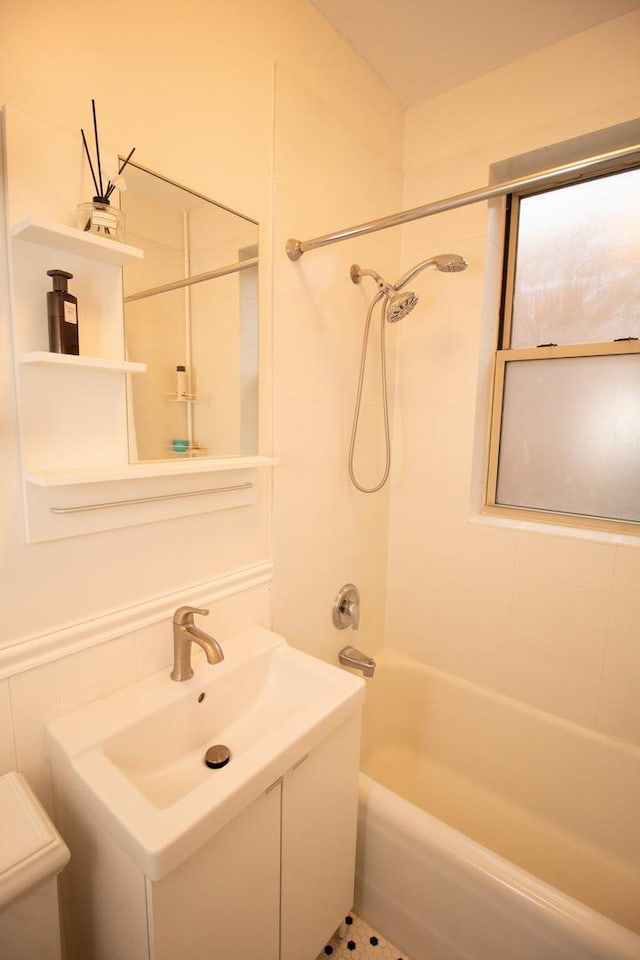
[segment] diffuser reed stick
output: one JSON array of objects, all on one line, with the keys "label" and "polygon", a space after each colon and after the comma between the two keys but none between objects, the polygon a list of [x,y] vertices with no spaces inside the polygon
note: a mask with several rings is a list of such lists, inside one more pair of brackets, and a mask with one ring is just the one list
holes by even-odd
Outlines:
[{"label": "diffuser reed stick", "polygon": [[[118,178],[121,174],[129,162],[136,148],[134,147],[120,166],[118,170]],[[108,199],[116,188],[117,184],[114,179],[114,182],[109,181],[107,187],[105,198]]]},{"label": "diffuser reed stick", "polygon": [[97,120],[96,115],[95,100],[91,99],[92,107],[94,131],[94,136],[98,170],[99,184],[100,185],[99,196],[104,199],[102,180],[101,163],[98,136]]},{"label": "diffuser reed stick", "polygon": [[84,130],[81,129],[81,133],[85,150],[86,155],[89,163],[90,170],[95,187],[96,195],[100,194],[99,193],[99,189],[89,151],[85,135]]},{"label": "diffuser reed stick", "polygon": [[90,231],[100,233],[113,238],[119,235],[124,239],[123,222],[123,216],[121,212],[115,209],[109,210],[110,198],[115,189],[127,189],[121,176],[122,172],[129,162],[136,148],[132,148],[112,179],[110,177],[104,187],[99,141],[97,115],[95,100],[91,99],[95,150],[95,167],[92,159],[85,132],[81,129],[82,140],[84,149],[88,162],[95,190],[95,195],[92,203],[82,204],[78,209],[83,211],[83,219],[79,224],[84,231]]}]

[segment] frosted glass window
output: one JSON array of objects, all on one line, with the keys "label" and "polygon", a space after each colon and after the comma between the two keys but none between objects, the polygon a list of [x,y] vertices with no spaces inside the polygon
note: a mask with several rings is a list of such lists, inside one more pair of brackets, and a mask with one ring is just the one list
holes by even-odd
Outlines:
[{"label": "frosted glass window", "polygon": [[640,496],[640,169],[621,169],[604,177],[570,183],[538,194],[512,196],[510,204],[500,340],[496,363],[487,491],[487,509],[510,508],[555,521],[564,514],[569,522],[611,529],[616,522],[624,532],[640,532]]},{"label": "frosted glass window", "polygon": [[530,347],[546,343],[568,344],[611,341],[618,338],[640,337],[640,168],[597,179],[574,184],[537,195],[522,197],[519,202],[515,280],[513,292],[510,348]]},{"label": "frosted glass window", "polygon": [[548,511],[640,522],[640,353],[606,356],[585,356],[535,360],[515,360],[506,362],[501,428],[496,503]]}]

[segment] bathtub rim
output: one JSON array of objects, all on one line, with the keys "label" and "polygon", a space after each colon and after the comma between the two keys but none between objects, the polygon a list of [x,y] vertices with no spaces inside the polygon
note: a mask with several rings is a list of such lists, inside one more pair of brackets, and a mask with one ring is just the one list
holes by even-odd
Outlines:
[{"label": "bathtub rim", "polygon": [[[549,926],[571,940],[578,948],[582,943],[591,950],[598,949],[609,960],[636,960],[640,955],[640,935],[607,917],[530,873],[399,795],[361,771],[359,777],[359,821],[364,822],[371,817],[392,828],[398,840],[415,848],[416,841],[428,844],[449,872],[457,871],[461,878],[468,881],[478,880],[500,884],[507,896],[522,909],[524,920],[534,925],[543,914]],[[367,871],[359,866],[359,876],[364,878]]]}]

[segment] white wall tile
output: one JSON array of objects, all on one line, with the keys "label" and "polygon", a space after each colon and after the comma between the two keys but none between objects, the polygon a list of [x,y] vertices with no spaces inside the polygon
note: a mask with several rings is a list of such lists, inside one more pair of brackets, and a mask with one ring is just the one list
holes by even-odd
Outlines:
[{"label": "white wall tile", "polygon": [[613,593],[617,596],[627,596],[636,592],[640,581],[640,548],[618,547],[616,551],[613,579]]},{"label": "white wall tile", "polygon": [[138,676],[138,653],[135,635],[127,634],[100,645],[99,652],[101,687],[101,694],[105,696],[135,682]]},{"label": "white wall tile", "polygon": [[516,577],[514,584],[512,616],[512,648],[566,674],[571,671],[600,680],[604,658],[609,600],[608,593],[556,582],[548,578],[525,579]]},{"label": "white wall tile", "polygon": [[640,684],[628,682],[623,679],[611,680],[605,678],[601,687],[597,717],[597,727],[602,733],[640,745]]},{"label": "white wall tile", "polygon": [[61,714],[60,702],[58,662],[54,662],[18,674],[10,679],[9,684],[14,724],[17,769],[24,774],[30,785],[49,813],[53,810],[51,779],[45,748],[44,725]]},{"label": "white wall tile", "polygon": [[98,647],[92,647],[81,652],[62,658],[58,662],[59,671],[58,676],[60,713],[65,714],[73,711],[97,698],[101,695],[100,656]]},{"label": "white wall tile", "polygon": [[614,593],[612,598],[610,614],[607,629],[607,637],[604,676],[606,680],[630,683],[640,689],[640,593],[635,592],[622,594]]},{"label": "white wall tile", "polygon": [[517,538],[516,573],[523,578],[534,578],[542,576],[559,584],[563,583],[609,593],[612,587],[616,549],[613,545],[578,540],[557,536],[553,537],[519,532]]},{"label": "white wall tile", "polygon": [[170,622],[162,622],[145,628],[137,632],[136,639],[138,676],[142,678],[156,672],[168,668],[172,662],[172,635]]},{"label": "white wall tile", "polygon": [[573,666],[563,669],[535,655],[530,655],[525,651],[510,655],[507,677],[504,692],[513,697],[538,708],[587,726],[594,726],[596,719],[596,706],[599,688],[599,678],[576,671]]},{"label": "white wall tile", "polygon": [[504,630],[497,623],[492,631],[482,636],[475,627],[453,621],[445,612],[437,614],[433,622],[423,635],[420,652],[418,658],[441,669],[499,691],[504,691],[507,685],[510,663],[509,653],[507,648],[508,638]]},{"label": "white wall tile", "polygon": [[[353,285],[349,267],[355,262],[393,280],[399,275],[400,232],[392,231],[309,252],[296,265],[276,257],[274,314],[275,378],[274,434],[276,451],[283,459],[282,476],[275,479],[273,512],[274,592],[274,626],[298,646],[331,659],[335,653],[329,614],[337,588],[348,579],[358,583],[366,599],[367,635],[382,637],[387,491],[369,496],[357,493],[347,479],[347,456],[359,370],[365,315],[377,288],[368,277]],[[370,219],[378,211],[400,209],[401,174],[374,138],[363,138],[285,70],[279,72],[276,87],[276,153],[275,236],[285,238],[295,217],[306,236]],[[367,355],[356,461],[358,477],[368,486],[377,482],[384,468],[379,351],[379,311],[375,311]],[[396,330],[386,328],[389,369],[389,391],[392,405]]]},{"label": "white wall tile", "polygon": [[394,414],[394,476],[400,470],[407,481],[459,485],[470,484],[472,475],[475,418],[473,409],[454,406],[423,407],[400,407]]},{"label": "white wall tile", "polygon": [[222,643],[230,637],[255,625],[271,628],[271,584],[262,584],[219,600],[209,606],[210,614],[206,617],[200,619],[200,626],[207,632],[212,634]]},{"label": "white wall tile", "polygon": [[[350,643],[372,656],[383,644],[384,589],[384,575],[379,564],[368,564],[366,557],[343,564],[337,563],[335,569],[318,577],[299,580],[293,590],[274,591],[274,616],[279,625],[278,630],[287,638],[295,637],[295,645],[306,652],[332,663],[337,663],[338,651]],[[339,630],[332,623],[332,610],[336,595],[340,587],[347,582],[353,582],[358,586],[361,598],[361,622],[357,632],[351,629]]]},{"label": "white wall tile", "polygon": [[338,405],[329,401],[321,402],[310,400],[281,400],[274,403],[274,454],[280,461],[274,476],[274,496],[278,498],[324,490],[335,474],[340,452],[339,418],[340,414]]},{"label": "white wall tile", "polygon": [[14,738],[13,722],[11,712],[9,684],[9,680],[1,680],[0,685],[0,775],[16,768],[16,756]]}]

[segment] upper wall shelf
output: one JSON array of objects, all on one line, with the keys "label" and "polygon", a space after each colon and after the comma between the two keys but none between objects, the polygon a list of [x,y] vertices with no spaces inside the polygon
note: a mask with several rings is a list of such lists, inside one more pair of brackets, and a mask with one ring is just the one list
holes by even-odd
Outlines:
[{"label": "upper wall shelf", "polygon": [[105,238],[71,227],[49,221],[27,217],[13,226],[11,233],[13,238],[26,240],[33,243],[49,246],[65,252],[82,256],[118,266],[123,266],[129,262],[143,258],[143,251],[133,246]]},{"label": "upper wall shelf", "polygon": [[[5,216],[9,216],[8,264],[10,273],[9,302],[16,364],[19,368],[16,384],[26,541],[34,544],[253,505],[268,495],[263,468],[277,462],[267,457],[193,457],[188,451],[165,460],[130,463],[128,436],[131,412],[127,403],[128,375],[144,371],[145,364],[128,362],[123,323],[123,265],[140,266],[145,253],[136,247],[70,226],[78,197],[87,196],[88,171],[77,162],[81,149],[80,138],[7,107],[0,110],[6,193],[1,225],[6,231]],[[52,266],[62,266],[74,275],[73,293],[79,297],[82,356],[70,356],[48,353],[46,296],[51,290],[45,275]],[[57,189],[51,192],[49,170],[55,171]],[[187,410],[196,397],[183,401]],[[25,168],[24,155],[34,160]]]},{"label": "upper wall shelf", "polygon": [[29,483],[44,487],[64,487],[82,484],[167,477],[191,474],[240,470],[259,467],[272,466],[278,463],[277,459],[257,455],[244,457],[198,458],[190,458],[186,460],[150,461],[121,465],[36,472],[28,472],[25,477]]},{"label": "upper wall shelf", "polygon": [[33,351],[28,353],[21,354],[18,358],[19,364],[54,366],[89,370],[110,373],[139,373],[146,372],[147,368],[146,364],[138,362],[119,360],[113,360],[102,358],[61,354],[44,351]]}]

